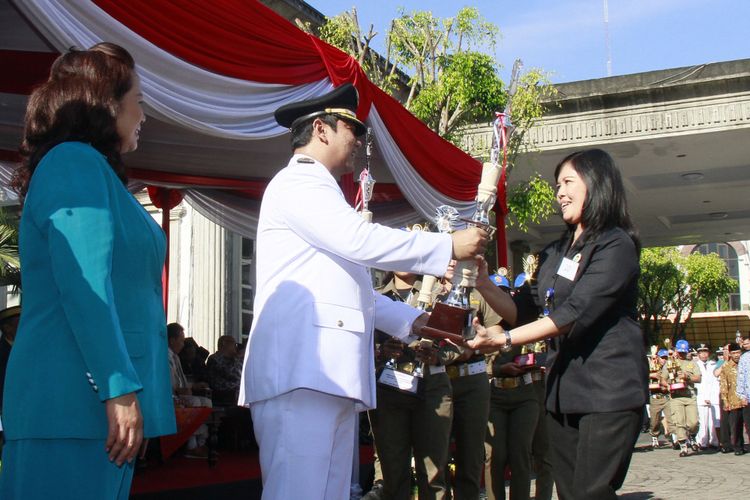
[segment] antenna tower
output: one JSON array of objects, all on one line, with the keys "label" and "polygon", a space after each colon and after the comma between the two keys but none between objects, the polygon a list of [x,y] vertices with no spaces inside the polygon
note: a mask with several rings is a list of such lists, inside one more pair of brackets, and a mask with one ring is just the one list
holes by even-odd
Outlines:
[{"label": "antenna tower", "polygon": [[605,37],[605,41],[607,58],[607,77],[612,76],[612,63],[610,42],[609,31],[609,21],[608,4],[608,0],[603,0],[604,16]]}]

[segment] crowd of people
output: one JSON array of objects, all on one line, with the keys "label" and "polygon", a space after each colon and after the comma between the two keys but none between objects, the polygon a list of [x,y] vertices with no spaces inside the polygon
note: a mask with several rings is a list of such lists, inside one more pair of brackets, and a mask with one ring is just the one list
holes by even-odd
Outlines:
[{"label": "crowd of people", "polygon": [[[347,203],[337,179],[352,172],[366,127],[357,115],[359,96],[353,84],[342,84],[323,96],[281,106],[275,113],[276,122],[290,130],[292,158],[266,186],[258,220],[254,319],[243,354],[232,337],[222,336],[213,356],[189,339],[180,324],[165,325],[161,280],[167,242],[161,229],[128,191],[122,155],[136,149],[145,117],[135,61],[124,48],[103,42],[85,50],[70,50],[54,61],[49,79],[29,96],[19,168],[13,182],[23,200],[19,247],[23,271],[23,309],[5,375],[2,415],[4,431],[0,497],[11,499],[127,499],[135,460],[148,438],[176,433],[175,407],[249,406],[259,451],[264,500],[304,498],[344,500],[351,496],[360,412],[369,411],[379,465],[378,488],[367,494],[389,499],[410,498],[412,457],[420,499],[477,500],[484,472],[487,497],[505,498],[505,468],[511,470],[511,497],[529,499],[531,471],[537,472],[537,499],[551,497],[553,478],[559,499],[614,499],[626,476],[647,401],[653,417],[650,429],[658,446],[659,414],[683,455],[716,443],[716,422],[728,427],[720,444],[742,454],[741,422],[749,422],[750,354],[740,358],[738,345],[728,344],[721,366],[708,365],[706,348],[697,349],[698,362],[686,360],[689,349],[678,341],[672,355],[647,357],[636,309],[640,241],[631,222],[620,172],[607,152],[594,148],[566,156],[555,167],[556,198],[567,230],[540,252],[515,290],[490,275],[483,257],[491,235],[487,228],[472,226],[450,232],[404,231],[369,222]],[[465,311],[474,311],[464,339],[447,341],[428,326],[430,305],[460,297]],[[427,301],[413,299],[417,275],[443,277],[443,287]],[[456,266],[476,266],[476,284],[469,295],[450,278]],[[205,457],[206,428],[198,428],[187,441],[187,455]],[[395,273],[382,291],[373,290],[370,270],[374,268]],[[708,382],[718,376],[722,404],[718,415]]]},{"label": "crowd of people", "polygon": [[[652,354],[650,361],[650,374],[649,429],[653,449],[671,445],[683,457],[697,453],[702,450],[715,449],[725,453],[744,454],[744,434],[750,430],[750,410],[747,403],[750,392],[750,380],[747,376],[750,365],[750,356],[743,353],[750,351],[750,337],[725,345],[717,350],[713,359],[708,345],[701,343],[693,351],[685,339],[676,342],[674,350],[663,348]],[[660,440],[659,435],[665,435],[666,443]]]}]

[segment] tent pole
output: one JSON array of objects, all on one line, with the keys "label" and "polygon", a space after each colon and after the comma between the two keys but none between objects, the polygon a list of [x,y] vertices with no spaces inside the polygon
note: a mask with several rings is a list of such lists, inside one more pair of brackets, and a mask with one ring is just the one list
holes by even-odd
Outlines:
[{"label": "tent pole", "polygon": [[163,304],[165,313],[165,317],[168,313],[169,281],[170,245],[170,208],[169,201],[171,189],[165,188],[161,188],[162,208],[162,228],[166,237],[166,249],[165,262],[162,276],[163,296]]}]

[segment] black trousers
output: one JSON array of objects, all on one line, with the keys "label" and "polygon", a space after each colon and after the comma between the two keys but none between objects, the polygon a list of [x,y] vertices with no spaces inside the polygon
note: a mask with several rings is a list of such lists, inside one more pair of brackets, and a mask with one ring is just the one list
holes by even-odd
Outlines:
[{"label": "black trousers", "polygon": [[552,469],[559,500],[608,500],[617,498],[616,492],[623,484],[642,422],[642,408],[637,408],[629,411],[582,414],[565,414],[547,413],[547,419],[551,448]]},{"label": "black trousers", "polygon": [[746,431],[749,437],[750,435],[750,406],[746,406],[742,408],[742,418],[743,418],[745,433]]},{"label": "black trousers", "polygon": [[729,412],[725,410],[723,404],[720,404],[720,430],[719,435],[720,443],[720,447],[724,449],[729,449],[731,446],[731,440],[729,426]]},{"label": "black trousers", "polygon": [[[737,409],[726,412],[727,416],[731,446],[736,451],[742,450],[744,446],[743,427],[744,408],[739,408]],[[747,425],[746,420],[744,425]]]}]

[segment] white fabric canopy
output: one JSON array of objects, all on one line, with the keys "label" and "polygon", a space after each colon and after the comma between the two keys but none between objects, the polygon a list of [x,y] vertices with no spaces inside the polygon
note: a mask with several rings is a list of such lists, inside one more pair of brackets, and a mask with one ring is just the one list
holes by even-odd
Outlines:
[{"label": "white fabric canopy", "polygon": [[[56,0],[26,0],[15,4],[59,51],[66,51],[70,46],[87,47],[104,40],[126,46],[137,62],[148,114],[202,134],[237,140],[259,140],[281,135],[288,131],[275,123],[273,111],[284,104],[322,95],[333,87],[329,79],[301,85],[268,84],[227,77],[205,70],[176,57],[153,44],[114,19],[91,2]],[[434,218],[436,206],[453,205],[466,218],[474,212],[474,202],[459,202],[440,193],[421,177],[406,158],[373,106],[367,122],[373,127],[376,144],[383,156],[387,166],[406,198],[423,219]],[[204,215],[247,236],[255,233],[257,203],[245,203],[242,208],[231,208],[219,190],[189,190],[185,198]],[[253,214],[244,213],[249,209]]]}]

